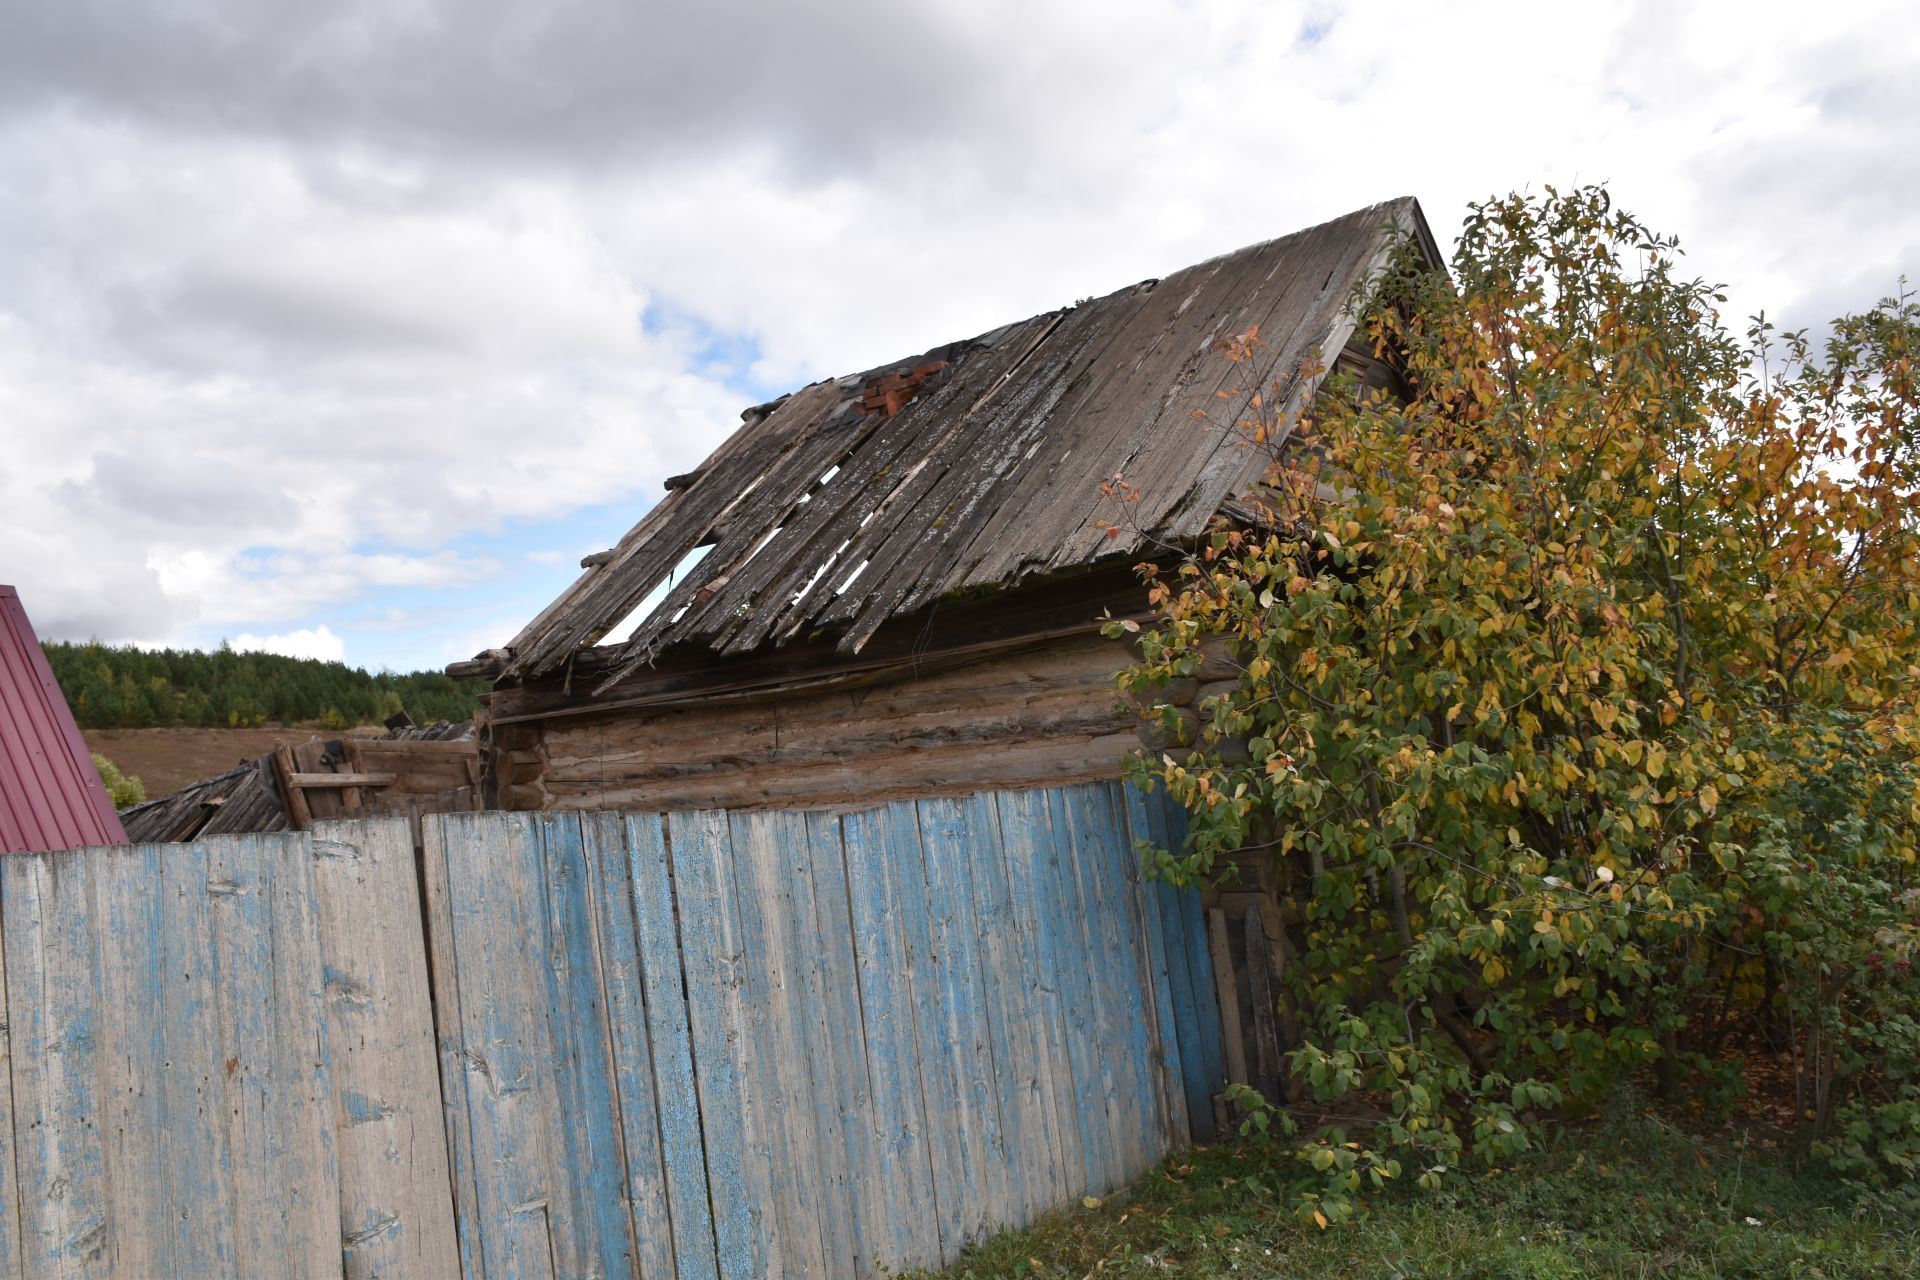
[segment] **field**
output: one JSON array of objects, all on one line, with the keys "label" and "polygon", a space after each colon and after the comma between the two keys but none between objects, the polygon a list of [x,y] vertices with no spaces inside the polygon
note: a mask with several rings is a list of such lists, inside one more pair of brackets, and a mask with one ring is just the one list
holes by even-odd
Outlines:
[{"label": "field", "polygon": [[[142,780],[149,798],[165,795],[193,781],[226,771],[242,760],[258,757],[280,740],[299,742],[324,731],[313,728],[264,727],[239,729],[203,728],[82,730],[90,751],[107,756],[127,774]],[[384,731],[377,725],[351,730],[352,734],[377,734]]]}]

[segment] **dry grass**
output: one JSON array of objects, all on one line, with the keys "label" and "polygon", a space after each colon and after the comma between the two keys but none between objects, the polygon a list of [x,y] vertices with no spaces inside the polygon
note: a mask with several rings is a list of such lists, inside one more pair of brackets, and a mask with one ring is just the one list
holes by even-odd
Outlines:
[{"label": "dry grass", "polygon": [[[202,728],[83,730],[89,750],[107,756],[126,774],[141,780],[150,798],[162,796],[200,779],[226,771],[244,759],[256,758],[279,741],[299,742],[324,731],[306,727],[267,727],[242,729]],[[375,726],[352,729],[351,734],[378,734],[384,730]]]}]

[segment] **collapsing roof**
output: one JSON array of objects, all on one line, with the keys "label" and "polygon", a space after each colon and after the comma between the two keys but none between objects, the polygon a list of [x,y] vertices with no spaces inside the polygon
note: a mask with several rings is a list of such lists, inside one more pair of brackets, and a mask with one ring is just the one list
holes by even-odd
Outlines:
[{"label": "collapsing roof", "polygon": [[125,842],[126,838],[102,781],[13,586],[0,586],[0,853],[46,851]]},{"label": "collapsing roof", "polygon": [[[476,750],[473,722],[441,722],[426,726],[398,725],[382,737],[359,739],[313,739],[289,748],[285,744],[256,758],[243,760],[227,772],[196,781],[174,792],[128,807],[119,814],[129,839],[141,843],[183,842],[223,834],[283,831],[304,825],[297,811],[305,808],[305,797],[290,814],[286,787],[274,764],[276,754],[284,749],[291,767],[354,776],[361,758],[372,754],[379,765],[389,769],[405,763],[417,744],[465,743]],[[440,787],[445,777],[408,778],[414,791]],[[307,816],[340,817],[344,810],[339,805],[323,814]],[[452,760],[457,780],[465,760]],[[442,761],[429,757],[424,763],[429,770]],[[391,806],[370,805],[379,812],[397,811]],[[382,786],[399,780],[389,772]],[[290,781],[314,775],[289,774]]]},{"label": "collapsing roof", "polygon": [[[508,644],[469,665],[488,675],[525,678],[556,672],[618,627],[671,578],[674,585],[595,674],[602,689],[669,647],[694,646],[733,656],[824,634],[854,654],[887,622],[945,598],[1143,554],[1199,535],[1216,512],[1260,477],[1267,459],[1232,431],[1254,393],[1320,357],[1329,365],[1354,328],[1348,300],[1403,235],[1417,235],[1430,260],[1439,260],[1416,201],[1403,197],[1095,299],[864,373],[814,384],[743,415],[744,425],[693,473],[668,481],[669,495],[612,549],[586,558],[582,576]],[[1100,521],[1101,484],[1118,474],[1132,487],[1126,529],[1111,537]],[[1220,340],[1257,327],[1264,364],[1252,370],[1216,355]],[[1317,376],[1300,381],[1282,414],[1294,413],[1319,386]]]}]

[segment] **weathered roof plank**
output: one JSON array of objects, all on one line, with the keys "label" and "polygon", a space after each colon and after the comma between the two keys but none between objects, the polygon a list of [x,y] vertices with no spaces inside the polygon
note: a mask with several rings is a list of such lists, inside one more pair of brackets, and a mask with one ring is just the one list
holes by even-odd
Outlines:
[{"label": "weathered roof plank", "polygon": [[[665,648],[689,644],[738,655],[805,636],[838,634],[840,649],[852,653],[887,621],[957,592],[1011,585],[1022,578],[1149,552],[1160,542],[1187,540],[1259,474],[1266,455],[1246,448],[1233,429],[1251,398],[1319,353],[1329,363],[1352,329],[1346,302],[1402,232],[1412,232],[1438,261],[1416,203],[1402,198],[1097,299],[853,377],[818,383],[750,414],[738,432],[511,643],[505,676],[552,672],[621,623],[698,544],[714,546],[599,670],[612,683]],[[1256,326],[1262,342],[1257,361],[1235,365],[1217,353],[1219,340]],[[1140,494],[1136,503],[1103,507],[1099,486],[1117,472]],[[1318,387],[1317,376],[1297,384],[1289,415]],[[1130,526],[1110,539],[1104,519]]]}]

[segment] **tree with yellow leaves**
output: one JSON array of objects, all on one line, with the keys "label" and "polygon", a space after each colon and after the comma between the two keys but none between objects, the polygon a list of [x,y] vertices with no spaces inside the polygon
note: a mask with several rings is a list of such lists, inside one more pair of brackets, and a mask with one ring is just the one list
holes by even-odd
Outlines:
[{"label": "tree with yellow leaves", "polygon": [[[1199,730],[1134,766],[1192,812],[1188,847],[1158,855],[1173,878],[1205,878],[1225,853],[1264,850],[1274,861],[1286,933],[1285,995],[1303,1038],[1292,1059],[1296,1097],[1370,1096],[1383,1117],[1368,1148],[1322,1132],[1303,1152],[1331,1181],[1306,1214],[1344,1213],[1364,1182],[1499,1161],[1525,1145],[1539,1116],[1598,1101],[1617,1080],[1642,1073],[1665,1090],[1737,1090],[1742,1056],[1774,1052],[1790,1063],[1806,1142],[1864,1185],[1910,1187],[1920,1150],[1920,988],[1912,973],[1920,908],[1920,715],[1920,392],[1920,309],[1905,295],[1837,323],[1820,342],[1756,323],[1742,344],[1720,325],[1715,290],[1679,274],[1677,247],[1587,189],[1475,206],[1448,279],[1407,251],[1354,304],[1378,355],[1398,364],[1411,398],[1365,393],[1337,378],[1290,433],[1271,420],[1237,424],[1276,456],[1252,519],[1218,524],[1202,548],[1145,570],[1155,608],[1121,691],[1176,736],[1181,718],[1157,692],[1224,655],[1240,676],[1201,705]],[[1256,368],[1258,335],[1227,343],[1225,357]]]}]

